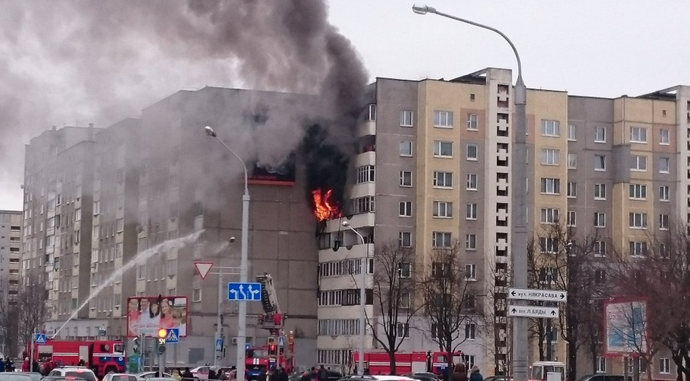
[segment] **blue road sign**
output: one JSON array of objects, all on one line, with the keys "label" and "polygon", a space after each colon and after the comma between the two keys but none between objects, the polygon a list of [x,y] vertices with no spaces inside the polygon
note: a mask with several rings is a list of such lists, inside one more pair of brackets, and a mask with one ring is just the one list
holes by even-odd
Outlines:
[{"label": "blue road sign", "polygon": [[216,340],[215,347],[215,351],[218,352],[222,352],[223,348],[223,338],[217,338]]},{"label": "blue road sign", "polygon": [[284,336],[280,336],[279,339],[279,341],[278,342],[280,347],[284,347]]},{"label": "blue road sign", "polygon": [[46,335],[41,333],[37,333],[39,334],[35,334],[34,340],[35,344],[46,344]]},{"label": "blue road sign", "polygon": [[228,285],[228,300],[233,301],[261,301],[261,284],[256,282],[249,282],[245,283],[239,282],[229,282]]},{"label": "blue road sign", "polygon": [[179,328],[170,328],[168,329],[167,330],[166,343],[179,343]]}]

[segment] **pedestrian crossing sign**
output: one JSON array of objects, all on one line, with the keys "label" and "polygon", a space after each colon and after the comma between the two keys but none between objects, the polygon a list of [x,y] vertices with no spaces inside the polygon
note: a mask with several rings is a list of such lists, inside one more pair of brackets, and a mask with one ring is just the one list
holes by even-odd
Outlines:
[{"label": "pedestrian crossing sign", "polygon": [[170,328],[165,339],[166,343],[179,343],[179,329],[177,328]]},{"label": "pedestrian crossing sign", "polygon": [[46,335],[41,333],[37,334],[36,333],[34,340],[35,344],[46,344]]}]

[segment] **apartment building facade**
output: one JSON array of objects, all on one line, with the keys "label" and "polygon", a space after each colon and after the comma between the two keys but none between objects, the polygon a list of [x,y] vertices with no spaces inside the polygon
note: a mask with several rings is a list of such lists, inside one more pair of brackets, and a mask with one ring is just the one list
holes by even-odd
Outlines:
[{"label": "apartment building facade", "polygon": [[17,350],[18,346],[16,334],[18,331],[18,321],[16,314],[20,288],[21,244],[22,211],[0,210],[0,309],[5,312],[3,314],[5,319],[1,337],[0,338],[0,352],[5,353],[12,353]]}]

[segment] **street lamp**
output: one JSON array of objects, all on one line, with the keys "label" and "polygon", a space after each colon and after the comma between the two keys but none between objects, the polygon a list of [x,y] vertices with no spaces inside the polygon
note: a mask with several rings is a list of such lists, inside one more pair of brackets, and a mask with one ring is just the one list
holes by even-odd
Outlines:
[{"label": "street lamp", "polygon": [[[248,174],[247,167],[243,159],[222,141],[217,136],[212,127],[206,126],[204,129],[206,134],[216,139],[233,155],[239,160],[243,167],[244,171],[244,193],[242,197],[241,254],[240,273],[240,282],[247,283],[248,279],[248,216],[250,196],[248,190]],[[237,361],[236,365],[237,369],[238,380],[243,380],[245,372],[246,322],[247,310],[247,302],[241,301],[239,305],[238,330],[237,339]],[[219,316],[220,314],[220,305],[219,307]]]},{"label": "street lamp", "polygon": [[[434,8],[426,5],[416,4],[411,7],[414,13],[422,15],[431,13],[495,32],[506,40],[514,52],[518,67],[518,75],[515,87],[515,97],[514,101],[516,114],[515,142],[512,157],[513,164],[512,173],[512,204],[511,209],[512,235],[510,248],[513,261],[513,286],[519,288],[527,288],[527,220],[528,198],[527,177],[526,106],[526,87],[523,81],[521,61],[517,49],[509,38],[502,32],[494,28],[468,20],[440,12]],[[514,348],[512,362],[512,371],[515,381],[526,381],[528,366],[528,345],[527,340],[528,322],[527,318],[514,318]]]},{"label": "street lamp", "polygon": [[363,236],[356,230],[352,227],[348,221],[344,220],[341,225],[347,228],[354,232],[361,240],[363,245],[366,245],[366,256],[362,259],[360,271],[361,273],[360,300],[360,305],[361,309],[360,314],[360,334],[358,365],[358,374],[363,376],[364,368],[364,353],[365,341],[366,319],[366,305],[365,301],[366,295],[365,291],[366,283],[366,272],[369,253],[369,247],[366,243]]}]

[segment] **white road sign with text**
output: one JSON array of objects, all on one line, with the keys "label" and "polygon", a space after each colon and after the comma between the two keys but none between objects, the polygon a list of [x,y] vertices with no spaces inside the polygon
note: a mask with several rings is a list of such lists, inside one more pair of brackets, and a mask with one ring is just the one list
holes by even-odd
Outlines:
[{"label": "white road sign with text", "polygon": [[508,298],[511,299],[524,300],[541,301],[564,302],[567,300],[567,292],[565,291],[552,290],[530,289],[524,289],[510,288],[508,292]]},{"label": "white road sign with text", "polygon": [[559,312],[558,308],[554,307],[523,306],[514,306],[510,305],[512,306],[508,306],[508,316],[521,317],[553,318],[559,318]]}]

